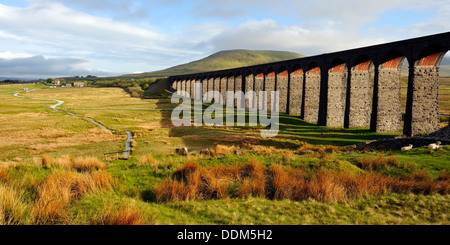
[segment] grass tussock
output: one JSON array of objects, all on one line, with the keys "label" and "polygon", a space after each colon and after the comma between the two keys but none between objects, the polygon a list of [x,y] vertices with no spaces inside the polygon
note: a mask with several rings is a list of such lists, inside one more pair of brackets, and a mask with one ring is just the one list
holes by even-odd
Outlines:
[{"label": "grass tussock", "polygon": [[145,217],[144,213],[137,208],[133,206],[129,205],[122,205],[118,207],[109,206],[103,210],[100,214],[92,218],[90,224],[93,225],[147,225],[148,223]]},{"label": "grass tussock", "polygon": [[277,200],[287,199],[297,201],[312,199],[322,202],[337,202],[354,199],[362,196],[373,195],[377,196],[388,192],[397,193],[410,193],[427,195],[436,193],[443,194],[450,194],[450,178],[446,175],[442,175],[442,179],[434,180],[422,174],[416,173],[412,174],[408,177],[398,178],[391,177],[375,172],[360,174],[341,172],[320,171],[313,174],[307,174],[303,168],[287,166],[276,164],[268,168],[253,159],[246,164],[227,167],[219,166],[207,169],[194,162],[189,162],[177,170],[171,178],[165,181],[154,189],[158,202],[170,202],[196,200],[223,199],[233,197],[244,198],[250,196]]},{"label": "grass tussock", "polygon": [[139,158],[139,163],[137,165],[138,167],[148,165],[157,165],[158,163],[158,161],[152,156],[154,155],[145,155]]},{"label": "grass tussock", "polygon": [[18,225],[25,224],[26,216],[28,208],[24,200],[23,193],[16,190],[11,187],[0,184],[0,225]]},{"label": "grass tussock", "polygon": [[33,219],[35,224],[62,224],[67,220],[69,213],[68,205],[72,201],[78,199],[87,194],[109,189],[112,187],[112,178],[107,172],[80,173],[71,171],[69,171],[54,173],[46,178],[42,185],[37,189],[37,198],[35,201],[33,211]]},{"label": "grass tussock", "polygon": [[6,169],[0,168],[0,180],[1,182],[5,182],[5,183],[10,181],[11,179],[10,175],[7,171]]},{"label": "grass tussock", "polygon": [[218,144],[216,147],[214,152],[213,155],[217,157],[229,156],[233,155],[235,151],[237,148],[234,146],[230,146],[222,145]]},{"label": "grass tussock", "polygon": [[328,157],[328,155],[337,152],[341,151],[338,147],[334,146],[316,146],[308,144],[303,142],[300,146],[295,152],[295,154],[300,155],[305,155],[321,159]]},{"label": "grass tussock", "polygon": [[45,168],[61,168],[67,170],[74,170],[80,172],[89,172],[101,170],[106,169],[106,164],[94,157],[80,157],[76,158],[70,155],[66,155],[59,157],[61,158],[56,159],[50,156],[44,155],[41,161],[41,166]]},{"label": "grass tussock", "polygon": [[396,156],[386,157],[381,154],[375,157],[376,158],[366,157],[358,158],[357,161],[358,166],[366,170],[378,170],[385,167],[393,166],[397,167],[401,166],[401,164],[399,160]]}]

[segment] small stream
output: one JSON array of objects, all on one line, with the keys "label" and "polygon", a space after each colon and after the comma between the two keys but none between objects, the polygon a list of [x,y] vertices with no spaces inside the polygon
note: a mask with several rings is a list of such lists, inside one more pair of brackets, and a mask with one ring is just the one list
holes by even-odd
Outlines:
[{"label": "small stream", "polygon": [[[114,134],[114,131],[106,127],[100,123],[91,118],[85,117],[81,117],[71,112],[57,108],[59,106],[65,103],[65,101],[53,99],[49,99],[35,98],[26,96],[22,96],[18,94],[21,92],[18,92],[13,95],[16,97],[30,99],[39,100],[50,101],[54,101],[58,103],[49,107],[49,108],[56,111],[65,113],[70,115],[74,117],[81,118],[88,120],[99,127],[103,130],[113,132]],[[123,153],[123,157],[125,158],[129,158],[132,146],[131,147],[131,142],[133,139],[133,134],[129,131],[125,131],[127,135],[127,140],[125,143],[125,149]],[[30,92],[32,91],[34,90],[30,90]]]}]

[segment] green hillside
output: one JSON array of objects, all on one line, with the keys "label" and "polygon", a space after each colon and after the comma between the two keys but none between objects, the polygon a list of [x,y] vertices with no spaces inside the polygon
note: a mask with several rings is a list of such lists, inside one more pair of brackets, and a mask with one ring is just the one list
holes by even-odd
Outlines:
[{"label": "green hillside", "polygon": [[123,79],[132,78],[136,79],[154,77],[166,77],[168,76],[203,72],[235,68],[240,67],[261,64],[305,57],[303,55],[291,52],[279,51],[266,51],[244,50],[231,50],[229,51],[223,51],[219,52],[200,60],[180,65],[159,71],[142,73],[140,74],[133,74],[120,76],[119,78]]}]

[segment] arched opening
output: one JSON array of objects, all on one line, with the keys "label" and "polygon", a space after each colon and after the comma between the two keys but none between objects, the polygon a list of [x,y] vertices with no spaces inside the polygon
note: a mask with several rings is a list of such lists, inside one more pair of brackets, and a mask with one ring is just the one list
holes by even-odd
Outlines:
[{"label": "arched opening", "polygon": [[289,78],[289,74],[287,69],[283,66],[278,69],[276,83],[277,86],[275,90],[279,92],[279,101],[277,102],[279,105],[279,111],[284,112],[288,112],[288,96]]},{"label": "arched opening", "polygon": [[350,128],[370,127],[372,107],[374,80],[375,75],[374,72],[374,65],[370,57],[364,55],[357,58],[353,63],[351,70],[350,81],[347,98],[347,103],[346,116],[344,126]]},{"label": "arched opening", "polygon": [[340,59],[336,59],[331,63],[331,67],[328,72],[327,108],[326,126],[333,127],[343,127],[344,123],[346,99],[348,71],[346,63]]},{"label": "arched opening", "polygon": [[300,115],[302,110],[303,87],[304,73],[302,68],[297,64],[296,64],[292,67],[292,71],[290,75],[289,84],[289,100],[288,113],[291,115]]},{"label": "arched opening", "polygon": [[276,85],[275,76],[275,72],[272,68],[268,68],[266,71],[266,73],[264,81],[264,91],[266,92],[266,96],[267,97],[263,98],[263,107],[259,107],[261,108],[265,110],[267,110],[266,109],[270,111],[276,109],[273,104],[272,102],[272,98],[271,94],[274,90],[275,92]]},{"label": "arched opening", "polygon": [[[374,96],[373,109],[371,124],[371,130],[375,132],[398,132],[402,130],[402,66],[406,57],[401,53],[397,51],[392,51],[384,55],[378,67],[378,77],[374,89]],[[405,83],[404,78],[403,83]]]},{"label": "arched opening", "polygon": [[439,76],[440,74],[439,83],[440,89],[439,96],[439,100],[440,124],[440,128],[450,125],[450,54],[448,51],[442,59],[439,66]]},{"label": "arched opening", "polygon": [[313,123],[318,123],[319,113],[320,97],[321,69],[317,63],[311,63],[308,67],[305,78],[304,85],[304,104],[302,116],[305,121]]},{"label": "arched opening", "polygon": [[430,133],[439,130],[440,126],[439,97],[439,82],[440,78],[439,71],[439,67],[448,49],[439,45],[428,45],[419,55],[414,63],[414,69],[410,71],[410,75],[408,89],[406,112],[405,119],[404,134],[409,135],[420,135]]}]

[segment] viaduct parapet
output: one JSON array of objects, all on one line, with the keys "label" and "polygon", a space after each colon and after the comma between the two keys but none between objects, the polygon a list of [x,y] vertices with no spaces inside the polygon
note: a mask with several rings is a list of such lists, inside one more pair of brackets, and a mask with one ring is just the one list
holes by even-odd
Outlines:
[{"label": "viaduct parapet", "polygon": [[[278,111],[299,115],[306,121],[323,126],[353,128],[368,127],[375,132],[397,132],[403,130],[404,134],[411,136],[434,132],[439,129],[439,66],[443,57],[450,48],[450,32],[355,49],[284,61],[210,72],[183,75],[168,77],[173,89],[181,91],[185,91],[194,97],[194,83],[201,83],[202,94],[212,91],[219,91],[224,99],[218,102],[225,104],[227,100],[231,100],[235,98],[226,98],[226,91],[255,91],[258,97],[259,91],[279,91]],[[401,106],[401,66],[405,59],[409,62],[406,108],[403,126]],[[258,98],[245,99],[246,108],[256,105]],[[271,105],[269,99],[264,103]]]}]

